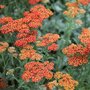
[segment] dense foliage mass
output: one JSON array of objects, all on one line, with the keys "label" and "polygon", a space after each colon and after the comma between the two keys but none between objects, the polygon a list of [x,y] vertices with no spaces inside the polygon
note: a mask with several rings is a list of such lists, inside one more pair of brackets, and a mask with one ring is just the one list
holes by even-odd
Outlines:
[{"label": "dense foliage mass", "polygon": [[90,28],[89,30],[90,24],[90,14],[89,16],[90,10],[90,0],[1,0],[0,3],[0,89],[3,90],[90,90],[90,68],[89,70],[90,64],[89,60],[90,58]]}]

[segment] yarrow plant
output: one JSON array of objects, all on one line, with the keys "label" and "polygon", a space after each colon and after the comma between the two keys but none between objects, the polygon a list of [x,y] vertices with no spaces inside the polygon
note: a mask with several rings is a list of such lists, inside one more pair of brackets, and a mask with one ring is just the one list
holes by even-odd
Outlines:
[{"label": "yarrow plant", "polygon": [[73,79],[69,74],[65,74],[61,72],[56,72],[54,75],[55,80],[51,82],[50,81],[47,85],[48,89],[49,87],[50,89],[51,90],[56,86],[56,87],[59,86],[64,87],[64,90],[74,90],[76,88],[74,87],[78,85],[78,82],[74,80]]},{"label": "yarrow plant", "polygon": [[26,64],[25,65],[25,71],[22,76],[22,79],[26,81],[26,82],[30,81],[31,78],[32,82],[38,82],[44,78],[49,79],[51,79],[53,77],[53,73],[49,70],[53,70],[54,68],[54,63],[50,62],[50,63],[47,61],[43,63],[39,62],[29,62]]},{"label": "yarrow plant", "polygon": [[[90,46],[90,32],[89,28],[84,27],[85,22],[83,22],[82,16],[84,16],[84,14],[86,19],[87,10],[86,7],[88,7],[90,2],[89,0],[75,0],[70,2],[66,2],[66,8],[62,13],[63,17],[65,18],[61,21],[65,24],[65,27],[63,31],[58,33],[57,32],[53,32],[51,27],[49,27],[50,31],[43,33],[43,28],[44,24],[50,21],[50,22],[54,23],[53,17],[58,13],[60,12],[55,12],[54,8],[47,6],[49,5],[51,1],[47,0],[28,0],[27,3],[30,7],[29,11],[25,6],[25,8],[24,13],[23,11],[22,16],[16,19],[11,16],[6,15],[6,17],[3,13],[0,18],[0,62],[1,64],[0,69],[1,67],[0,74],[0,89],[10,89],[14,88],[14,90],[44,90],[42,89],[49,90],[79,90],[83,90],[85,89],[78,89],[82,81],[85,85],[90,82],[87,82],[85,78],[85,80],[81,80],[81,77],[83,77],[82,71],[83,71],[88,68],[87,67],[83,65],[87,65],[89,64]],[[81,34],[80,32],[76,41],[79,41],[77,42],[76,42],[72,39],[74,30],[78,28],[82,28]],[[8,8],[8,6],[6,5],[2,5],[1,3],[0,8],[0,13],[1,13],[3,9]],[[20,9],[16,9],[14,13],[16,16],[16,12]],[[54,27],[58,28],[56,24],[55,23]],[[61,5],[64,2],[60,2]],[[56,4],[60,3],[58,1]],[[88,90],[86,87],[85,90]],[[54,7],[57,8],[59,7]],[[66,21],[63,20],[65,19]],[[51,26],[53,25],[52,23]],[[46,26],[45,29],[47,28]]]}]

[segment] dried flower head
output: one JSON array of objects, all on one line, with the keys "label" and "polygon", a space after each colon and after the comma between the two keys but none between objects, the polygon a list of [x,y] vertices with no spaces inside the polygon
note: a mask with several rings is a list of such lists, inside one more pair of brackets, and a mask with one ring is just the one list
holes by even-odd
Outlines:
[{"label": "dried flower head", "polygon": [[77,19],[76,21],[75,19],[75,23],[81,25],[83,24],[82,20]]},{"label": "dried flower head", "polygon": [[51,1],[49,0],[41,0],[41,2],[45,3],[49,3]]},{"label": "dried flower head", "polygon": [[10,45],[6,42],[0,42],[0,53],[4,52],[8,47]]},{"label": "dried flower head", "polygon": [[0,89],[3,90],[1,89],[6,89],[8,87],[7,80],[3,78],[0,78]]}]

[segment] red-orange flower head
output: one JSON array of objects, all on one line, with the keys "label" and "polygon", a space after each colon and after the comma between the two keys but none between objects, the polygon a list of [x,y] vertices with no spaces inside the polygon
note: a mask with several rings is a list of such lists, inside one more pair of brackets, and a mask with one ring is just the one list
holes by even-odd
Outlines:
[{"label": "red-orange flower head", "polygon": [[90,46],[90,30],[86,28],[85,27],[82,31],[82,32],[79,36],[80,41],[84,44]]},{"label": "red-orange flower head", "polygon": [[5,5],[0,5],[0,9],[6,8],[5,7]]},{"label": "red-orange flower head", "polygon": [[33,13],[35,13],[35,12],[39,14],[40,18],[44,19],[49,17],[50,16],[54,15],[53,14],[51,10],[50,12],[50,10],[45,8],[44,6],[40,4],[40,5],[33,6],[35,7],[30,9],[32,10],[29,10]]},{"label": "red-orange flower head", "polygon": [[35,52],[37,51],[33,49],[33,46],[29,45],[27,45],[22,48],[24,49],[22,49],[20,54],[19,55],[21,60],[24,60],[28,58],[32,60],[41,60],[43,56],[40,54]]},{"label": "red-orange flower head", "polygon": [[68,60],[68,64],[76,67],[81,65],[84,64],[88,63],[88,57],[85,55],[78,55],[80,56],[74,55],[73,57],[69,57]]},{"label": "red-orange flower head", "polygon": [[83,5],[88,5],[90,2],[90,0],[78,0],[78,4],[79,3]]},{"label": "red-orange flower head", "polygon": [[[57,41],[60,37],[58,34],[47,33],[47,34],[39,38],[41,39],[37,42],[37,46],[46,46],[53,43]],[[54,45],[55,45],[55,44],[54,43]]]},{"label": "red-orange flower head", "polygon": [[71,45],[63,49],[63,53],[67,55],[68,59],[68,61],[69,65],[76,66],[78,66],[84,64],[88,62],[88,55],[89,51],[88,48],[83,46],[79,44],[78,45],[72,44]]},{"label": "red-orange flower head", "polygon": [[30,62],[26,64],[25,65],[25,70],[23,74],[22,75],[22,79],[27,82],[31,79],[33,83],[34,82],[38,82],[42,80],[43,78],[50,79],[53,77],[53,73],[50,71],[53,70],[54,66],[54,63],[46,61],[46,62],[43,63],[39,62]]},{"label": "red-orange flower head", "polygon": [[58,44],[55,43],[51,44],[49,47],[48,45],[48,50],[51,51],[56,51],[58,48]]},{"label": "red-orange flower head", "polygon": [[[42,21],[47,18],[53,14],[50,10],[46,9],[43,5],[37,5],[32,8],[31,9],[31,10],[26,12],[25,14],[24,12],[24,17],[16,20],[14,20],[10,17],[8,17],[0,18],[0,23],[3,24],[1,28],[0,27],[0,32],[3,34],[5,34],[17,32],[17,36],[16,34],[17,39],[14,44],[15,45],[19,47],[22,47],[28,44],[28,43],[32,43],[36,42],[37,31],[34,30],[34,28],[37,28],[42,26]],[[35,56],[39,56],[37,55],[39,54],[35,55]]]},{"label": "red-orange flower head", "polygon": [[29,0],[29,4],[33,5],[41,1],[42,0]]},{"label": "red-orange flower head", "polygon": [[22,38],[16,41],[15,44],[16,46],[21,47],[27,45],[29,43],[37,41],[36,40],[36,36],[30,35],[24,38]]},{"label": "red-orange flower head", "polygon": [[0,19],[0,24],[5,24],[9,22],[13,21],[12,17],[3,17],[1,18]]}]

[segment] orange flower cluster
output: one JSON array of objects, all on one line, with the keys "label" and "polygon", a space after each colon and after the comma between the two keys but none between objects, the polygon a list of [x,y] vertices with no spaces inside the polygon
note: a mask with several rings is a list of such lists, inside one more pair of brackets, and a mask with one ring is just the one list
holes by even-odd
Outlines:
[{"label": "orange flower cluster", "polygon": [[18,32],[17,39],[18,39],[15,43],[16,46],[24,46],[29,43],[31,42],[35,42],[36,40],[37,31],[33,30],[35,31],[31,30],[34,28],[37,28],[41,26],[42,26],[42,21],[47,18],[53,14],[50,10],[46,9],[43,5],[36,5],[38,6],[33,6],[35,7],[31,8],[31,10],[24,13],[24,17],[16,20],[12,20],[12,18],[8,17],[1,18],[0,21],[2,24],[6,24],[4,25],[0,28],[1,33],[4,34],[15,32]]},{"label": "orange flower cluster", "polygon": [[70,2],[66,3],[66,5],[68,8],[68,10],[64,11],[64,14],[68,16],[73,18],[77,16],[79,14],[84,14],[85,12],[85,10],[80,8],[79,7],[78,3],[76,2],[68,3]]},{"label": "orange flower cluster", "polygon": [[0,9],[6,8],[5,7],[5,5],[0,5]]},{"label": "orange flower cluster", "polygon": [[33,5],[41,1],[42,0],[29,0],[29,4]]},{"label": "orange flower cluster", "polygon": [[27,45],[22,48],[24,49],[22,49],[20,54],[19,55],[21,60],[26,60],[24,59],[30,58],[32,60],[41,60],[42,59],[42,55],[41,55],[37,53],[36,54],[36,49],[35,51],[31,45]]},{"label": "orange flower cluster", "polygon": [[[63,53],[67,55],[68,58],[70,60],[68,61],[69,65],[78,66],[84,64],[88,62],[88,56],[90,51],[90,30],[86,28],[83,29],[82,33],[81,33],[81,35],[79,35],[79,38],[82,43],[82,44],[78,44],[77,46],[76,44],[71,44],[71,45],[63,49],[62,51],[63,51]],[[82,45],[83,44],[83,45]]]},{"label": "orange flower cluster", "polygon": [[[22,32],[27,33],[29,32],[29,28],[27,24],[23,23],[23,21],[22,20],[24,19],[19,19],[17,20],[13,20],[4,25],[0,28],[0,30],[2,34],[5,34],[17,31],[17,32],[24,33]],[[4,19],[3,18],[3,20],[4,20]]]},{"label": "orange flower cluster", "polygon": [[88,54],[88,49],[80,44],[76,45],[77,44],[71,44],[71,45],[63,49],[63,53],[67,55],[68,57],[73,56],[76,54],[78,55],[81,54],[79,55],[84,55]]},{"label": "orange flower cluster", "polygon": [[32,82],[38,82],[42,80],[43,78],[50,79],[53,77],[53,73],[50,71],[53,70],[54,66],[54,63],[46,61],[46,62],[43,63],[39,62],[30,62],[26,64],[25,65],[25,70],[23,74],[22,75],[22,79],[27,82],[31,81],[30,80],[31,78]]},{"label": "orange flower cluster", "polygon": [[14,20],[10,17],[3,17],[1,18],[0,19],[0,24],[5,24]]},{"label": "orange flower cluster", "polygon": [[[0,30],[1,30],[2,34],[3,33],[15,32],[16,31],[22,33],[22,32],[27,33],[29,32],[29,27],[30,29],[33,28],[37,28],[42,25],[42,21],[52,15],[54,14],[49,10],[47,9],[42,5],[37,5],[33,7],[33,9],[32,7],[30,11],[31,12],[27,11],[24,13],[24,17],[16,20],[14,20],[11,22],[7,22],[9,23],[7,24],[2,26]],[[1,21],[5,22],[7,19],[9,21],[10,18],[10,20],[11,21],[11,20],[10,16],[9,18],[7,17],[5,17],[0,20]],[[26,13],[27,12],[29,13]]]},{"label": "orange flower cluster", "polygon": [[67,58],[69,59],[68,64],[74,66],[80,66],[80,65],[88,63],[88,56],[86,55],[82,56],[84,55],[81,55],[77,56],[79,55],[75,55],[72,57]]},{"label": "orange flower cluster", "polygon": [[0,42],[0,53],[4,52],[8,47],[10,45],[6,42]]},{"label": "orange flower cluster", "polygon": [[79,3],[83,5],[88,5],[90,2],[90,0],[78,0],[78,4]]},{"label": "orange flower cluster", "polygon": [[71,45],[63,49],[63,53],[67,55],[68,59],[69,59],[68,64],[74,66],[78,66],[84,64],[88,62],[88,54],[89,52],[87,48],[79,44],[78,45],[72,44]]},{"label": "orange flower cluster", "polygon": [[86,28],[85,27],[82,31],[81,35],[79,35],[79,38],[81,42],[85,45],[89,47],[90,45],[90,30]]},{"label": "orange flower cluster", "polygon": [[57,86],[64,87],[64,90],[74,90],[75,88],[78,84],[79,83],[75,80],[73,80],[73,79],[69,74],[65,74],[61,72],[57,72],[54,74],[54,78],[57,79],[53,81],[48,83],[47,86],[50,90],[54,90],[52,89]]},{"label": "orange flower cluster", "polygon": [[37,32],[36,30],[30,30],[29,33],[18,33],[16,37],[17,37],[18,40],[15,42],[16,47],[17,46],[24,46],[28,44],[28,43],[35,42],[36,41],[36,37],[38,33]]},{"label": "orange flower cluster", "polygon": [[78,84],[79,83],[75,80],[73,80],[73,78],[68,74],[63,74],[61,79],[58,81],[59,85],[64,87],[65,90],[74,90],[75,88]]},{"label": "orange flower cluster", "polygon": [[56,51],[58,48],[58,44],[55,43],[51,44],[49,47],[48,45],[48,50],[51,51]]},{"label": "orange flower cluster", "polygon": [[21,45],[21,47],[27,45],[29,43],[37,41],[36,40],[36,36],[32,35],[28,35],[28,36],[20,39],[15,42],[15,45],[20,47]]},{"label": "orange flower cluster", "polygon": [[[52,51],[50,50],[56,51],[58,49],[58,45],[54,43],[61,37],[57,34],[47,33],[47,34],[41,37],[39,37],[39,40],[37,42],[37,46],[44,47],[44,46],[48,46],[48,50]],[[51,45],[50,46],[50,44],[51,44]]]},{"label": "orange flower cluster", "polygon": [[47,18],[52,15],[54,14],[48,9],[47,9],[42,5],[36,5],[36,7],[35,5],[33,9],[32,7],[30,11],[33,13],[37,13],[39,16],[39,21],[41,19],[42,20]]},{"label": "orange flower cluster", "polygon": [[46,85],[47,89],[45,90],[53,90],[54,87],[58,86],[58,84],[57,80],[55,80],[50,82]]},{"label": "orange flower cluster", "polygon": [[90,51],[90,30],[86,28],[85,28],[81,31],[83,32],[79,35],[78,39],[79,37],[79,39],[84,45],[88,50],[89,53]]}]

